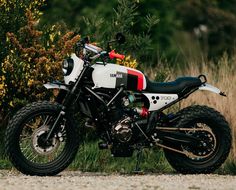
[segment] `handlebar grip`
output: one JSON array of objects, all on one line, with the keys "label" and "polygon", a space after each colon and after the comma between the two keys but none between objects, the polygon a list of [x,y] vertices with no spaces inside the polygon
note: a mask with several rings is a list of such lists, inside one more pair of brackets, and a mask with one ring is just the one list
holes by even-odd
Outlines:
[{"label": "handlebar grip", "polygon": [[114,52],[116,51],[112,50],[109,54],[109,58],[112,59],[117,58],[123,60],[125,57],[125,55],[119,54]]}]

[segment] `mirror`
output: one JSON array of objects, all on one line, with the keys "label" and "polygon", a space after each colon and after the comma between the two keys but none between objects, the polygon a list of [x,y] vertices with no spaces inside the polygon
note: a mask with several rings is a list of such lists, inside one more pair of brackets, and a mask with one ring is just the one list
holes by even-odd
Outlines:
[{"label": "mirror", "polygon": [[120,44],[124,44],[125,42],[125,36],[121,33],[117,33],[115,39],[116,37],[116,41]]}]

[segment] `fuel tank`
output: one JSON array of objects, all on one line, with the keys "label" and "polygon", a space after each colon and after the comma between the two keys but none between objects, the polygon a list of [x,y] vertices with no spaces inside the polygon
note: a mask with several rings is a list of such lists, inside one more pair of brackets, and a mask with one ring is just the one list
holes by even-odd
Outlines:
[{"label": "fuel tank", "polygon": [[105,64],[101,63],[98,62],[92,66],[94,70],[92,74],[92,78],[95,85],[95,88],[111,88],[113,89],[121,86],[122,85],[128,90],[137,91],[141,91],[146,89],[146,79],[144,75],[141,71],[127,67],[119,65],[109,63]]}]

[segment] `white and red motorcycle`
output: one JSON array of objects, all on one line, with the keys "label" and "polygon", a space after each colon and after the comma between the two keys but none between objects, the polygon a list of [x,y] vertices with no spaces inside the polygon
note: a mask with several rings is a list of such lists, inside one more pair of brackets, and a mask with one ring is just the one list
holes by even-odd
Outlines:
[{"label": "white and red motorcycle", "polygon": [[[64,83],[56,83],[44,84],[47,89],[60,89],[57,102],[40,101],[30,104],[19,110],[10,121],[6,130],[5,141],[5,148],[10,160],[15,167],[24,174],[41,176],[48,175],[55,175],[65,169],[75,158],[81,140],[80,136],[85,126],[94,128],[98,137],[102,140],[98,145],[100,149],[110,149],[113,157],[129,157],[137,150],[137,163],[136,170],[139,170],[140,151],[144,148],[160,147],[164,149],[165,156],[172,167],[180,173],[211,173],[221,166],[228,156],[231,145],[231,133],[228,123],[220,113],[210,107],[196,105],[185,108],[176,113],[165,114],[163,111],[198,90],[207,90],[225,96],[219,89],[206,83],[206,78],[203,74],[198,77],[181,77],[172,82],[161,83],[151,81],[140,71],[123,66],[107,63],[109,59],[117,58],[124,59],[124,55],[117,54],[109,49],[105,51],[89,43],[88,37],[77,43],[76,53],[63,61],[62,67],[64,74]],[[76,125],[74,115],[79,112],[86,120],[83,125]],[[123,35],[118,33],[115,40],[122,44],[125,40]],[[94,61],[99,58],[100,62]]]}]

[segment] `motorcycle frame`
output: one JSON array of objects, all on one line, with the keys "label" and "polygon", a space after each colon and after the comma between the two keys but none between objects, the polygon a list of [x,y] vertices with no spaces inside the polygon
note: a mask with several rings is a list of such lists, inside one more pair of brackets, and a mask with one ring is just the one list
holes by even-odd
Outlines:
[{"label": "motorcycle frame", "polygon": [[[65,86],[60,88],[64,91],[66,91],[66,95],[63,101],[62,102],[62,108],[50,130],[47,136],[47,140],[50,138],[54,131],[60,120],[66,113],[71,106],[71,105],[76,103],[80,96],[82,90],[81,87],[85,87],[84,88],[92,97],[97,99],[97,100],[103,104],[106,109],[106,111],[109,111],[109,107],[112,103],[119,95],[121,93],[125,90],[123,86],[122,85],[117,89],[119,89],[115,95],[111,98],[107,104],[105,102],[93,89],[91,89],[87,86],[83,86],[82,82],[81,84],[81,78],[82,80],[84,74],[91,66],[90,62],[86,61],[84,61],[84,65],[82,70],[74,84],[69,87],[69,88]],[[194,92],[200,88],[198,87],[192,89],[186,93],[184,93],[185,89],[181,93],[177,94],[179,98],[161,108],[157,110],[153,111],[151,111],[149,116],[147,120],[147,128],[146,132],[149,132],[156,126],[152,126],[153,121],[156,115],[160,113],[164,110],[184,99]],[[89,112],[93,114],[87,114],[87,116],[93,117],[97,125],[99,125],[99,123],[100,119],[96,117],[99,115],[97,111],[96,106],[89,106],[89,102],[85,102],[88,103],[89,111]],[[82,113],[88,113],[88,109],[86,111],[84,107],[80,107]],[[205,80],[201,83],[203,84],[207,81]],[[63,86],[63,83],[59,85]],[[93,105],[94,103],[95,102],[90,103]],[[139,93],[142,94],[142,92]]]}]

